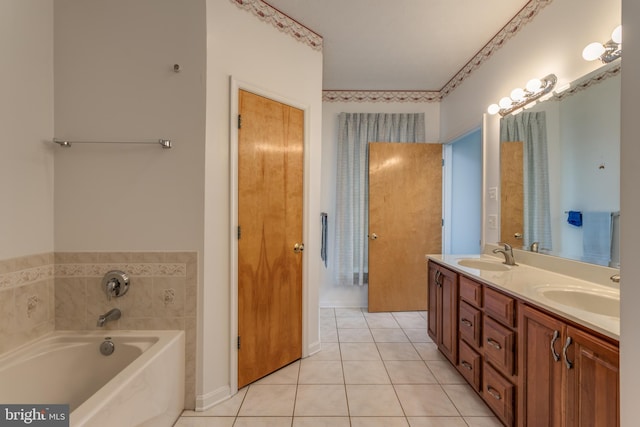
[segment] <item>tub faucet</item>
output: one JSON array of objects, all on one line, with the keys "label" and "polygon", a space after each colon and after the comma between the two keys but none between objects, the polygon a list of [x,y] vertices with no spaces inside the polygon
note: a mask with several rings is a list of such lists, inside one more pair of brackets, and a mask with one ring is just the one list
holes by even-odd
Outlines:
[{"label": "tub faucet", "polygon": [[121,316],[121,312],[118,308],[114,308],[104,314],[99,316],[97,323],[98,328],[99,327],[103,327],[106,322],[118,320]]},{"label": "tub faucet", "polygon": [[504,249],[495,249],[492,251],[494,254],[501,253],[505,256],[505,260],[503,263],[507,265],[514,266],[516,265],[513,253],[512,246],[506,243],[503,243],[504,247]]}]

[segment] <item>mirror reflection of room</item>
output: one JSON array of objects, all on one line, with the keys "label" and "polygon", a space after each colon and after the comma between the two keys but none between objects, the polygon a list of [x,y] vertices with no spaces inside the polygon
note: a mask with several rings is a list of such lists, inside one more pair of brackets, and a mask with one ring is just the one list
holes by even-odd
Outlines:
[{"label": "mirror reflection of room", "polygon": [[515,247],[605,266],[619,267],[620,171],[620,64],[605,66],[571,84],[569,89],[519,114],[506,116],[501,119],[501,240]]}]

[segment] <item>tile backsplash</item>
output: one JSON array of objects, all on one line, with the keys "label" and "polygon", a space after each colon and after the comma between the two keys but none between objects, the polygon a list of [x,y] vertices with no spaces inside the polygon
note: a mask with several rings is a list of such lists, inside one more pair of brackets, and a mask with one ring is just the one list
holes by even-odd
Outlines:
[{"label": "tile backsplash", "polygon": [[[0,261],[0,353],[4,352],[53,330],[126,330],[177,329],[186,331],[186,350],[185,409],[195,408],[195,364],[196,342],[197,276],[197,252],[57,252]],[[109,299],[101,284],[104,274],[110,270],[122,270],[130,277],[130,288],[124,296]],[[100,329],[97,325],[98,316],[113,308],[120,308],[122,316],[119,320],[108,322]]]},{"label": "tile backsplash", "polygon": [[10,350],[54,330],[55,323],[54,268],[54,253],[45,253],[0,261],[0,353]]}]

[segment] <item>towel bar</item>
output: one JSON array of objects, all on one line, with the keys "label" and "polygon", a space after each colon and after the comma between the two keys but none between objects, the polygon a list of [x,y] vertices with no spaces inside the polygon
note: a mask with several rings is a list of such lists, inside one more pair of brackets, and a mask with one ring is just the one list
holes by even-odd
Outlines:
[{"label": "towel bar", "polygon": [[102,143],[109,144],[160,144],[163,149],[168,149],[172,148],[172,143],[170,139],[159,139],[156,141],[74,141],[62,140],[54,138],[52,142],[57,144],[63,147],[69,147],[73,144],[98,144]]}]

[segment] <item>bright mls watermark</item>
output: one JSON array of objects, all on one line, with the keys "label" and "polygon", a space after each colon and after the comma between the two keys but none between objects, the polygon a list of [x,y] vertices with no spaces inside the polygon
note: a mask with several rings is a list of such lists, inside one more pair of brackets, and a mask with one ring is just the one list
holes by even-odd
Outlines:
[{"label": "bright mls watermark", "polygon": [[47,427],[69,427],[69,405],[54,404],[48,405],[36,405],[28,404],[20,405],[16,404],[4,405],[0,404],[0,427],[28,426]]}]

